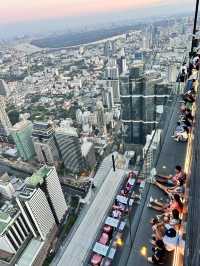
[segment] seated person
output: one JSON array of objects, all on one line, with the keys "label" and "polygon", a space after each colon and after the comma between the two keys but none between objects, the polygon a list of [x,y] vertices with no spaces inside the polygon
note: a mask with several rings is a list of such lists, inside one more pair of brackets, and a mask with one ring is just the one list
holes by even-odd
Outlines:
[{"label": "seated person", "polygon": [[171,214],[169,224],[176,229],[178,225],[179,228],[181,221],[179,217],[179,211],[177,209],[173,209]]},{"label": "seated person", "polygon": [[170,221],[170,220],[169,216],[165,216],[164,215],[163,220],[159,221],[157,218],[152,219],[154,220],[154,223],[156,219],[158,220],[156,222],[153,226],[152,224],[152,229],[154,233],[152,236],[153,236],[152,244],[155,244],[155,241],[163,238],[166,230],[167,229],[171,228]]},{"label": "seated person", "polygon": [[178,245],[179,237],[179,236],[174,228],[168,228],[170,229],[166,230],[165,235],[163,238],[163,240],[166,250],[170,252],[171,251],[175,250],[176,246]]},{"label": "seated person", "polygon": [[125,196],[126,198],[128,196],[130,189],[126,187],[125,188],[121,190],[121,195]]},{"label": "seated person", "polygon": [[147,206],[147,207],[152,208],[158,211],[166,213],[171,213],[173,209],[177,209],[181,214],[183,210],[183,204],[181,200],[179,195],[178,194],[174,194],[176,195],[172,196],[170,203],[163,203],[156,199],[150,198],[150,202]]},{"label": "seated person", "polygon": [[185,174],[182,170],[182,167],[178,165],[176,166],[175,167],[175,174],[173,177],[172,175],[166,176],[157,175],[155,176],[155,180],[153,181],[155,184],[156,180],[157,182],[167,184],[169,186],[176,186],[178,181],[182,180],[181,179],[185,180]]},{"label": "seated person", "polygon": [[192,105],[195,101],[195,99],[193,95],[192,96],[192,91],[188,91],[187,93],[183,95],[183,99],[187,108],[191,109],[192,107]]},{"label": "seated person", "polygon": [[175,130],[174,135],[172,136],[177,142],[182,141],[187,141],[188,137],[188,130],[186,126],[180,124],[182,123],[178,122],[177,121],[177,126]]},{"label": "seated person", "polygon": [[160,182],[155,182],[154,185],[155,185],[165,192],[165,193],[169,195],[174,194],[183,194],[185,191],[184,183],[185,185],[185,183],[183,179],[179,179],[181,180],[178,180],[176,185],[174,187],[170,187],[170,188],[166,186],[159,183]]},{"label": "seated person", "polygon": [[155,245],[152,249],[153,253],[152,257],[148,257],[148,259],[147,259],[149,263],[155,264],[159,264],[163,263],[163,261],[165,254],[165,246],[163,241],[162,240],[158,240],[155,243]]}]

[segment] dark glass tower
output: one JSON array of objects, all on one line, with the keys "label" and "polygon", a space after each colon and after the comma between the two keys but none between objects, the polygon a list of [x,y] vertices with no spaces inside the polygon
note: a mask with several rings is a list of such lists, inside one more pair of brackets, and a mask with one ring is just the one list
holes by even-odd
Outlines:
[{"label": "dark glass tower", "polygon": [[152,130],[155,129],[156,123],[158,122],[159,116],[157,112],[157,107],[164,105],[169,93],[169,88],[168,84],[163,83],[159,75],[154,72],[151,72],[144,74],[144,66],[141,62],[137,64],[132,66],[128,74],[120,77],[120,86],[121,108],[121,117],[123,124],[123,132],[124,140],[125,144],[145,145],[146,135],[151,133]]}]

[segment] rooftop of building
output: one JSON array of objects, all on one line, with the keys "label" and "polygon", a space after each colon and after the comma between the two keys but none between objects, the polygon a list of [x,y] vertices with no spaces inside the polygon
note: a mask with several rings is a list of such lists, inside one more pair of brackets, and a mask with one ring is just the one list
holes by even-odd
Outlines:
[{"label": "rooftop of building", "polygon": [[16,264],[18,266],[25,266],[32,265],[36,257],[40,251],[44,244],[44,242],[42,242],[36,239],[32,239],[29,243],[28,245],[24,251]]},{"label": "rooftop of building", "polygon": [[19,131],[24,129],[29,125],[31,124],[31,121],[27,120],[23,120],[19,122],[14,125],[11,130],[14,131]]},{"label": "rooftop of building", "polygon": [[44,166],[35,172],[32,176],[28,177],[25,181],[26,184],[32,187],[35,187],[40,184],[40,185],[43,184],[45,178],[52,169],[52,167],[49,167],[45,165],[46,166]]},{"label": "rooftop of building", "polygon": [[[69,265],[77,266],[81,265],[89,252],[95,238],[97,230],[102,224],[102,222],[106,214],[115,195],[124,179],[125,174],[126,176],[126,171],[122,169],[118,169],[114,172],[112,168],[112,154],[105,159],[107,159],[106,163],[109,163],[108,170],[107,172],[105,169],[98,170],[101,172],[101,180],[102,178],[102,171],[106,175],[105,179],[102,185],[100,190],[91,205],[87,213],[82,222],[77,229],[76,233],[73,236],[71,240],[65,250],[60,260],[57,265],[61,266],[66,265],[66,261],[68,261]],[[96,179],[96,175],[94,178]]]},{"label": "rooftop of building", "polygon": [[6,200],[2,200],[0,203],[0,235],[3,234],[3,233],[14,217],[15,217],[19,210],[15,203],[11,202],[13,201]]},{"label": "rooftop of building", "polygon": [[4,184],[10,182],[10,178],[8,174],[6,173],[2,173],[4,174],[0,174],[0,183]]},{"label": "rooftop of building", "polygon": [[60,127],[58,128],[56,128],[56,133],[59,134],[63,134],[65,135],[78,137],[78,135],[76,129],[77,128],[71,127],[66,127],[68,128]]}]

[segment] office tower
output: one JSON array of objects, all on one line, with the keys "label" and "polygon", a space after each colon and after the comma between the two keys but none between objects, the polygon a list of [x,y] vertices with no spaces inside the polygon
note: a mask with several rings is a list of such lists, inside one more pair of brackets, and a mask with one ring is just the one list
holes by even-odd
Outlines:
[{"label": "office tower", "polygon": [[172,63],[168,65],[168,75],[167,79],[168,77],[168,82],[172,83],[176,82],[178,75],[178,71],[177,66],[174,62],[174,64]]},{"label": "office tower", "polygon": [[120,76],[121,74],[127,72],[128,68],[127,69],[127,64],[125,56],[121,56],[121,57],[117,59],[117,62],[119,73]]},{"label": "office tower", "polygon": [[148,36],[146,38],[145,34],[142,39],[142,48],[146,50],[150,48],[150,44]]},{"label": "office tower", "polygon": [[150,133],[155,127],[157,123],[159,118],[159,114],[157,112],[157,107],[165,104],[166,100],[169,95],[169,88],[168,84],[164,83],[160,77],[157,73],[151,71],[147,73],[143,74],[143,64],[139,63],[130,67],[130,73],[120,78],[121,105],[122,111],[121,115],[123,124],[123,132],[124,140],[126,144],[137,144],[141,145],[145,144],[146,139],[146,135]]},{"label": "office tower", "polygon": [[81,148],[81,144],[77,133],[75,128],[69,127],[71,128],[57,128],[55,134],[56,140],[61,154],[65,169],[66,169],[71,172],[77,174],[84,170],[85,168],[85,163],[82,155]]},{"label": "office tower", "polygon": [[114,67],[107,66],[105,70],[105,78],[108,79],[114,80],[119,78],[119,71],[117,66],[112,66]]},{"label": "office tower", "polygon": [[114,105],[113,90],[113,88],[111,87],[106,87],[105,89],[104,87],[103,94],[103,101],[104,107],[105,105],[107,109],[112,110],[112,109]]},{"label": "office tower", "polygon": [[143,52],[141,51],[136,51],[134,56],[135,58],[135,60],[143,60]]},{"label": "office tower", "polygon": [[160,141],[162,130],[158,129],[156,132],[153,130],[150,135],[149,133],[146,137],[146,143],[143,149],[143,155],[144,163],[142,173],[142,177],[145,178],[149,177],[151,171],[154,165],[152,164],[154,163],[157,149],[160,143]]},{"label": "office tower", "polygon": [[0,175],[0,192],[1,196],[5,197],[6,198],[10,199],[12,198],[15,191],[13,184],[10,182],[10,178],[8,174],[7,173],[3,173],[5,174]]},{"label": "office tower", "polygon": [[9,96],[10,93],[9,88],[7,84],[4,80],[0,79],[0,96]]},{"label": "office tower", "polygon": [[43,205],[43,200],[38,200],[39,197],[44,198],[44,195],[47,201],[52,214],[57,224],[59,224],[62,220],[67,210],[67,206],[57,173],[55,167],[50,167],[45,165],[36,172],[30,177],[27,178],[25,182],[28,187],[37,190],[36,199],[34,196],[32,207],[35,204],[41,204],[39,205],[38,206],[38,212],[41,212],[39,207],[42,203]]},{"label": "office tower", "polygon": [[83,113],[80,109],[77,109],[76,112],[76,119],[77,123],[81,124],[82,123],[82,119]]},{"label": "office tower", "polygon": [[59,154],[58,149],[56,143],[55,135],[55,131],[53,126],[51,123],[41,122],[34,122],[33,126],[32,137],[33,142],[37,158],[37,160],[41,163],[45,164],[52,165],[56,164],[59,160]]},{"label": "office tower", "polygon": [[97,119],[97,125],[102,134],[106,132],[106,125],[105,118],[104,109],[103,105],[101,101],[98,101],[96,105]]},{"label": "office tower", "polygon": [[31,229],[25,219],[21,211],[14,205],[9,201],[7,201],[1,206],[0,219],[0,250],[7,253],[7,256],[10,257],[14,256],[18,251],[19,249],[23,248],[23,245],[28,238],[30,238],[31,234]]},{"label": "office tower", "polygon": [[114,103],[119,103],[120,101],[120,86],[119,79],[115,79],[117,80],[107,80],[106,83],[106,87],[110,88],[111,86],[113,93],[113,99]]},{"label": "office tower", "polygon": [[116,67],[117,65],[117,59],[115,57],[112,57],[108,58],[107,66],[112,67]]},{"label": "office tower", "polygon": [[0,96],[0,141],[6,141],[6,140],[10,134],[10,129],[12,126],[7,114],[6,111],[5,101],[3,97]]},{"label": "office tower", "polygon": [[31,122],[27,120],[24,120],[17,123],[11,128],[11,134],[13,138],[15,143],[20,157],[24,160],[29,160],[33,158],[35,154],[35,151],[33,143],[31,136],[32,136],[32,132],[33,126]]},{"label": "office tower", "polygon": [[32,234],[36,239],[39,235],[43,241],[44,240],[45,240],[50,232],[52,230],[56,223],[51,209],[44,191],[43,192],[41,188],[36,188],[26,187],[18,196],[16,199],[18,205],[22,213],[27,224],[29,224],[30,229]]},{"label": "office tower", "polygon": [[114,52],[114,48],[113,41],[112,43],[109,39],[109,41],[106,41],[104,45],[104,56],[108,57],[112,57],[112,56]]}]

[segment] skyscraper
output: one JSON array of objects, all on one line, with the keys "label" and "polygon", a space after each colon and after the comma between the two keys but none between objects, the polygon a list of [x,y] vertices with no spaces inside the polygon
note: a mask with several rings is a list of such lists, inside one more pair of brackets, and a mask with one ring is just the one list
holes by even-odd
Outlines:
[{"label": "skyscraper", "polygon": [[55,135],[58,146],[61,154],[65,169],[66,169],[73,173],[79,173],[85,169],[85,164],[84,159],[82,155],[81,148],[81,144],[77,133],[75,128],[70,127],[68,128],[57,128],[55,132]]},{"label": "skyscraper", "polygon": [[114,51],[114,47],[113,42],[109,40],[110,41],[106,41],[104,45],[104,55],[107,57],[111,57],[113,55]]},{"label": "skyscraper", "polygon": [[103,105],[101,101],[98,101],[96,105],[97,119],[97,125],[100,130],[102,134],[105,133],[106,129],[106,125],[105,116],[104,109]]},{"label": "skyscraper", "polygon": [[31,136],[32,136],[32,132],[33,126],[31,122],[27,120],[23,120],[18,123],[14,125],[11,129],[11,134],[13,138],[17,148],[17,150],[20,156],[23,160],[29,160],[33,158],[35,154],[35,151],[33,143]]},{"label": "skyscraper", "polygon": [[40,163],[52,165],[56,164],[57,161],[58,163],[59,157],[59,153],[57,145],[56,146],[55,131],[53,125],[49,123],[43,122],[34,122],[33,127],[32,138],[34,145],[35,150],[37,157],[37,159]]},{"label": "skyscraper", "polygon": [[120,101],[120,86],[119,79],[115,79],[117,80],[107,80],[106,83],[106,87],[110,88],[111,86],[113,94],[113,99],[114,103],[119,103]]},{"label": "skyscraper", "polygon": [[[45,165],[30,177],[27,178],[26,181],[27,186],[32,188],[36,188],[39,192],[40,193],[37,193],[42,195],[41,190],[44,194],[42,197],[44,198],[44,195],[48,203],[54,218],[57,224],[59,224],[62,220],[67,210],[67,205],[63,194],[58,175],[57,174],[55,167],[49,167]],[[38,207],[38,212],[40,212],[41,211],[39,207],[40,204],[42,204],[42,199],[41,201],[35,200],[35,204],[39,204]]]},{"label": "skyscraper", "polygon": [[153,72],[145,73],[144,75],[143,69],[144,65],[142,63],[138,63],[130,68],[130,73],[120,78],[120,86],[121,98],[122,114],[121,114],[123,125],[123,131],[124,139],[126,144],[144,144],[146,139],[146,135],[151,133],[151,132],[155,127],[159,116],[156,111],[157,105],[164,105],[166,99],[169,95],[169,88],[168,84],[162,82],[162,80],[158,73]]},{"label": "skyscraper", "polygon": [[5,100],[3,96],[2,98],[0,95],[0,139],[1,141],[5,141],[8,137],[10,134],[10,129],[12,126],[10,121],[6,112]]},{"label": "skyscraper", "polygon": [[24,217],[27,224],[29,224],[30,229],[34,237],[37,238],[39,235],[43,241],[44,241],[51,230],[56,223],[51,209],[46,196],[44,192],[39,187],[37,188],[26,187],[26,189],[19,194],[16,200],[21,211]]},{"label": "skyscraper", "polygon": [[107,66],[105,70],[105,78],[108,79],[114,80],[119,78],[119,71],[117,66]]},{"label": "skyscraper", "polygon": [[9,96],[10,93],[9,88],[7,84],[4,80],[0,79],[0,96]]},{"label": "skyscraper", "polygon": [[114,104],[113,89],[112,87],[106,87],[105,89],[104,87],[103,94],[103,102],[104,106],[110,110],[113,108]]}]

